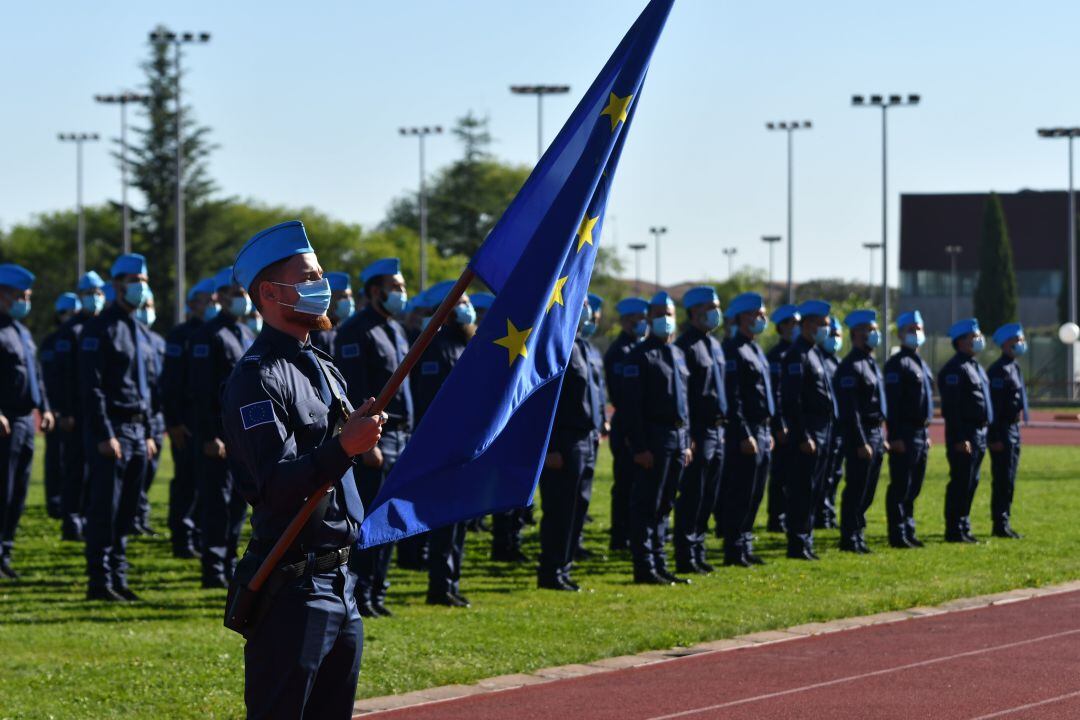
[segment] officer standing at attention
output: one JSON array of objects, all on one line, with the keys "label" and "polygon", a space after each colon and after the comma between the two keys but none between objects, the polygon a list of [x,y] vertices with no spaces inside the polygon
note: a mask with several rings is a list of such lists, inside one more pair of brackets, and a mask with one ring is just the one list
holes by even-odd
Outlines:
[{"label": "officer standing at attention", "polygon": [[311,343],[333,357],[334,352],[333,345],[337,328],[355,312],[355,304],[348,273],[342,272],[328,272],[323,275],[330,282],[331,293],[331,303],[328,316],[335,327],[327,330],[313,330],[310,334]]},{"label": "officer standing at attention", "polygon": [[682,300],[688,316],[688,327],[675,343],[682,350],[689,371],[688,398],[692,462],[684,472],[675,506],[674,540],[677,572],[707,574],[715,569],[706,559],[705,542],[708,518],[716,504],[719,491],[724,452],[723,426],[727,409],[725,385],[726,362],[720,342],[712,334],[722,323],[719,300],[714,288],[700,285],[687,291]]},{"label": "officer standing at attention", "polygon": [[160,449],[164,447],[165,424],[163,410],[161,377],[166,348],[165,339],[151,328],[156,321],[156,312],[153,294],[151,291],[144,306],[135,311],[135,317],[145,328],[150,341],[149,345],[143,348],[147,355],[146,359],[149,383],[151,390],[151,409],[150,418],[151,436],[159,451],[149,458],[134,527],[134,535],[156,536],[156,532],[151,524],[151,508],[148,495],[157,473],[160,458]]},{"label": "officer standing at attention", "polygon": [[674,344],[676,326],[674,302],[666,292],[660,291],[651,299],[649,312],[651,335],[627,355],[623,368],[622,396],[625,428],[635,467],[630,503],[630,545],[634,570],[634,583],[660,584],[689,583],[688,579],[680,578],[668,571],[665,547],[668,519],[684,469],[692,460],[689,441],[688,370],[682,350]]},{"label": "officer standing at attention", "polygon": [[161,376],[162,410],[171,446],[174,470],[169,489],[169,510],[168,521],[173,557],[185,559],[199,558],[200,540],[198,530],[199,519],[196,513],[197,491],[194,471],[195,459],[192,430],[195,426],[194,415],[187,389],[188,368],[190,361],[190,339],[197,329],[217,316],[220,308],[216,301],[214,282],[213,278],[206,278],[193,285],[187,295],[188,317],[172,329],[165,338],[166,346]]},{"label": "officer standing at attention", "polygon": [[376,446],[381,418],[364,417],[367,404],[355,413],[344,397],[343,379],[328,357],[309,343],[309,330],[330,328],[328,310],[331,292],[301,223],[293,220],[257,233],[239,252],[234,267],[238,287],[250,292],[266,323],[263,330],[227,380],[221,400],[226,452],[239,488],[252,507],[252,539],[233,582],[247,583],[310,494],[328,482],[336,483],[275,570],[278,589],[258,627],[248,634],[245,649],[245,698],[248,718],[320,718],[345,720],[352,715],[363,642],[363,627],[353,596],[355,576],[346,566],[364,512],[353,479],[354,458]]},{"label": "officer standing at attention", "polygon": [[1022,536],[1011,527],[1010,516],[1021,446],[1020,422],[1029,420],[1027,395],[1022,372],[1017,359],[1026,353],[1027,345],[1022,326],[1018,323],[1010,323],[1003,326],[994,333],[993,340],[1001,349],[1001,356],[990,367],[987,373],[990,381],[990,393],[993,409],[994,420],[989,426],[987,440],[991,456],[992,485],[991,506],[994,537],[1018,539]]},{"label": "officer standing at attention", "polygon": [[0,385],[0,578],[18,579],[18,575],[11,565],[11,557],[16,531],[24,508],[34,453],[34,409],[40,412],[42,432],[48,433],[53,430],[54,418],[51,412],[36,347],[27,328],[20,321],[28,316],[31,306],[31,289],[35,276],[26,269],[14,264],[1,264],[0,269],[0,375],[4,380]]},{"label": "officer standing at attention", "polygon": [[915,534],[914,503],[921,491],[925,475],[928,454],[931,444],[928,429],[934,413],[932,370],[918,352],[925,341],[923,321],[919,310],[901,314],[897,321],[897,331],[901,349],[884,364],[888,412],[887,419],[890,481],[886,494],[886,510],[890,546],[900,549],[924,546]]},{"label": "officer standing at attention", "polygon": [[728,404],[725,438],[725,458],[721,486],[722,530],[724,538],[724,564],[745,567],[765,563],[753,551],[753,525],[763,494],[773,442],[770,430],[770,419],[776,412],[768,362],[754,338],[764,332],[768,324],[763,301],[760,294],[749,292],[735,296],[725,313],[729,326],[729,336],[722,345],[726,362],[726,392]]},{"label": "officer standing at attention", "polygon": [[800,333],[782,360],[782,410],[788,435],[785,496],[787,544],[787,558],[803,560],[817,560],[813,539],[814,517],[828,466],[833,419],[836,414],[836,401],[823,352],[817,346],[828,337],[830,304],[819,300],[810,300],[799,305]]},{"label": "officer standing at attention", "polygon": [[987,447],[987,426],[995,421],[988,376],[974,357],[985,349],[985,341],[976,319],[970,318],[959,321],[950,327],[949,334],[956,354],[943,366],[937,377],[942,406],[942,415],[945,421],[947,458],[950,466],[950,479],[946,489],[945,508],[945,538],[946,542],[977,543],[976,538],[971,534],[970,509],[979,482],[981,466]]},{"label": "officer standing at attention", "polygon": [[[404,329],[394,317],[403,312],[407,301],[406,287],[398,258],[386,258],[374,262],[362,271],[361,278],[367,305],[338,328],[335,344],[335,362],[344,375],[351,403],[358,406],[365,398],[376,396],[407,354],[408,345]],[[388,419],[382,429],[382,437],[378,445],[365,453],[357,473],[359,494],[366,506],[373,502],[409,438],[413,425],[413,402],[410,381],[406,378],[386,408]],[[362,616],[371,617],[393,615],[384,605],[389,584],[387,579],[393,546],[388,544],[356,552],[350,565],[357,574],[356,596]],[[410,557],[408,566],[426,569],[424,558]],[[422,546],[423,541],[411,538],[398,546],[417,548]]]},{"label": "officer standing at attention", "polygon": [[[45,387],[48,389],[48,399],[50,407],[55,408],[59,400],[58,393],[62,386],[55,351],[55,344],[61,329],[80,308],[78,296],[70,291],[60,295],[54,303],[54,319],[57,327],[42,340],[38,349],[38,355]],[[46,435],[46,444],[44,468],[44,483],[47,515],[51,518],[58,519],[62,518],[61,505],[61,491],[64,475],[64,469],[62,440],[59,432],[53,431]]]},{"label": "officer standing at attention", "polygon": [[116,300],[96,317],[86,322],[80,337],[78,362],[83,405],[85,451],[89,459],[89,505],[85,529],[88,582],[87,600],[133,601],[139,598],[128,586],[126,549],[127,535],[132,531],[149,458],[157,454],[158,449],[151,435],[150,419],[151,403],[150,372],[147,361],[150,340],[145,328],[134,319],[134,312],[145,304],[150,294],[145,258],[138,254],[125,254],[116,259],[110,271]]},{"label": "officer standing at attention", "polygon": [[770,379],[773,391],[774,405],[778,412],[772,417],[772,432],[776,447],[771,458],[767,491],[767,531],[781,533],[786,531],[785,520],[785,500],[786,474],[788,466],[788,454],[787,431],[783,414],[780,410],[781,404],[783,358],[799,335],[801,318],[797,305],[785,304],[776,309],[771,316],[771,320],[775,327],[779,340],[766,354],[770,370]]},{"label": "officer standing at attention", "polygon": [[622,300],[616,305],[621,331],[604,354],[605,379],[610,401],[615,409],[610,422],[611,430],[609,439],[613,460],[613,480],[611,490],[611,527],[610,550],[625,550],[629,544],[629,501],[634,472],[633,459],[620,416],[622,373],[626,356],[647,336],[649,321],[645,318],[650,305],[644,298],[630,297]]},{"label": "officer standing at attention", "polygon": [[840,550],[864,554],[871,553],[865,538],[865,513],[873,501],[886,448],[882,427],[886,418],[887,408],[883,379],[872,353],[880,341],[876,310],[863,309],[854,311],[845,318],[852,342],[852,349],[839,365],[836,376],[839,419],[846,455],[846,480],[841,503]]},{"label": "officer standing at attention", "polygon": [[[419,423],[438,391],[464,351],[467,343],[475,333],[475,312],[466,293],[462,295],[453,311],[419,360],[410,378],[413,388],[416,418]],[[460,576],[464,552],[466,527],[464,522],[445,526],[430,532],[427,604],[454,607],[469,607],[469,601],[460,594]],[[423,293],[424,298],[437,306],[443,301],[455,282],[447,281],[433,286]]]},{"label": "officer standing at attention", "polygon": [[80,301],[80,309],[61,329],[55,345],[57,370],[60,386],[53,391],[59,402],[54,408],[62,445],[66,472],[61,487],[61,538],[66,541],[83,542],[88,496],[88,459],[84,449],[82,414],[82,399],[78,364],[80,336],[85,323],[102,312],[106,303],[104,290],[108,288],[97,272],[90,270],[78,280],[77,291]]},{"label": "officer standing at attention", "polygon": [[[828,465],[819,497],[814,526],[817,529],[838,528],[836,508],[836,495],[843,473],[843,436],[839,424],[838,407],[836,409],[830,435]],[[843,334],[839,323],[835,316],[829,316],[829,334],[819,346],[822,350],[827,376],[836,398],[837,392],[835,375],[839,365],[838,355],[843,349]]]},{"label": "officer standing at attention", "polygon": [[254,340],[254,335],[243,321],[253,305],[245,289],[235,282],[232,266],[221,269],[214,277],[215,293],[221,308],[217,315],[192,333],[188,388],[195,401],[194,423],[195,465],[202,516],[200,520],[202,588],[227,588],[236,561],[238,544],[246,513],[245,499],[238,490],[227,459],[221,401],[221,388]]}]

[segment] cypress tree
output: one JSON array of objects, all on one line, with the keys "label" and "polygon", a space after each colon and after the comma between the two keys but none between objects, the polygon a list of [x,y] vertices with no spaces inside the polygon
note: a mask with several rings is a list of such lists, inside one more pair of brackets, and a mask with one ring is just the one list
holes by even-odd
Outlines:
[{"label": "cypress tree", "polygon": [[1017,320],[1018,292],[1013,260],[1012,248],[1008,233],[1007,224],[1000,198],[997,194],[992,192],[988,198],[984,213],[982,240],[979,254],[980,270],[974,296],[974,311],[985,334],[989,335],[1002,325]]}]

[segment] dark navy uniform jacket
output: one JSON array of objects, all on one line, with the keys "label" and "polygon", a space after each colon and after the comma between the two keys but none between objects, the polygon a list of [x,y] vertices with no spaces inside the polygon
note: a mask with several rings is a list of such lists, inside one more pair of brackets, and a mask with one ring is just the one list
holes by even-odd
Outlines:
[{"label": "dark navy uniform jacket", "polygon": [[991,365],[987,372],[990,385],[990,395],[993,408],[994,420],[989,426],[988,441],[993,442],[1005,439],[1011,427],[1026,419],[1027,411],[1027,394],[1020,365],[1014,359],[1003,355]]},{"label": "dark navy uniform jacket", "polygon": [[54,346],[56,362],[57,386],[50,391],[50,399],[56,398],[54,409],[58,415],[66,417],[79,417],[82,412],[82,396],[80,386],[80,374],[78,366],[79,341],[84,325],[93,318],[86,313],[78,312],[61,325]]},{"label": "dark navy uniform jacket", "polygon": [[938,376],[938,385],[942,406],[942,415],[945,421],[947,441],[951,444],[968,441],[989,423],[993,414],[989,394],[989,381],[985,372],[973,356],[957,353],[943,366]]},{"label": "dark navy uniform jacket", "polygon": [[0,314],[0,385],[0,413],[12,419],[26,415],[36,408],[44,412],[50,409],[47,390],[36,347],[26,327],[20,322],[5,314]]},{"label": "dark navy uniform jacket", "polygon": [[835,378],[841,430],[846,441],[855,444],[851,447],[870,444],[867,438],[867,431],[880,427],[885,418],[885,408],[887,404],[884,394],[884,382],[873,356],[864,349],[853,348],[839,365]]},{"label": "dark navy uniform jacket", "polygon": [[416,421],[418,425],[438,391],[465,350],[467,340],[460,326],[452,322],[439,330],[415,366],[410,376],[414,398]]},{"label": "dark navy uniform jacket", "polygon": [[165,422],[168,427],[186,425],[192,430],[193,418],[192,402],[187,390],[188,364],[190,360],[190,337],[203,323],[202,319],[194,316],[173,327],[166,337],[165,355],[161,378],[162,406]]},{"label": "dark navy uniform jacket", "polygon": [[[222,420],[228,460],[245,500],[252,506],[251,522],[254,540],[264,546],[274,543],[304,503],[306,498],[329,480],[341,480],[338,486],[329,494],[327,508],[321,522],[309,524],[301,535],[304,550],[315,552],[350,546],[357,538],[358,524],[349,517],[340,483],[353,483],[353,460],[346,453],[332,430],[339,419],[336,409],[328,408],[310,378],[301,369],[303,345],[296,339],[266,324],[227,380],[222,395]],[[312,351],[322,359],[351,412],[344,390],[344,378],[327,356],[316,348]]]},{"label": "dark navy uniform jacket", "polygon": [[[631,351],[624,360],[621,393],[624,407],[620,408],[620,417],[631,448],[635,453],[652,449],[655,443],[651,442],[657,429],[668,436],[673,430],[678,432],[678,450],[688,447],[685,430],[689,420],[689,411],[687,403],[689,373],[682,350],[673,343],[668,343],[654,336],[650,336]],[[670,443],[665,436],[665,447]]]},{"label": "dark navy uniform jacket", "polygon": [[769,365],[771,386],[773,391],[774,405],[777,411],[772,418],[772,428],[775,436],[787,430],[784,415],[782,411],[782,394],[783,376],[782,371],[783,359],[792,346],[792,342],[782,337],[765,355]]},{"label": "dark navy uniform jacket", "polygon": [[88,319],[82,328],[79,343],[78,364],[82,402],[84,435],[96,444],[118,436],[113,426],[113,422],[131,422],[144,425],[146,436],[150,437],[149,420],[150,406],[149,367],[137,358],[137,347],[149,347],[151,342],[146,329],[116,303],[112,303],[96,317]]},{"label": "dark navy uniform jacket", "polygon": [[[835,380],[836,372],[839,366],[840,360],[833,354],[822,351],[822,355],[829,381],[833,389],[834,397],[837,397],[837,388]],[[838,411],[834,418],[838,419]]]},{"label": "dark navy uniform jacket", "polygon": [[605,376],[605,382],[610,401],[617,412],[621,402],[621,393],[620,388],[623,366],[626,357],[629,353],[639,342],[637,337],[622,331],[611,344],[603,356],[603,360]]},{"label": "dark navy uniform jacket", "polygon": [[810,433],[827,429],[835,414],[837,408],[829,371],[822,351],[813,343],[800,335],[782,359],[782,389],[780,395],[782,402],[782,411],[789,434],[789,444],[794,445],[810,440],[818,440]]},{"label": "dark navy uniform jacket", "polygon": [[605,418],[605,396],[603,359],[596,348],[585,339],[578,337],[574,342],[564,376],[555,414],[552,438],[553,446],[561,434],[579,435],[602,431]]},{"label": "dark navy uniform jacket", "polygon": [[152,437],[159,439],[163,437],[165,430],[165,424],[163,411],[162,375],[166,350],[166,342],[163,336],[152,330],[146,329],[150,342],[149,348],[143,348],[147,358],[147,370],[151,393],[151,406],[150,429]]},{"label": "dark navy uniform jacket", "polygon": [[740,441],[757,435],[754,428],[768,422],[776,412],[768,362],[764,354],[755,342],[741,333],[725,339],[722,346],[726,362],[726,391],[728,404],[727,425],[736,431]]},{"label": "dark navy uniform jacket", "polygon": [[314,330],[309,333],[309,339],[311,344],[321,350],[328,355],[334,356],[334,344],[336,333],[336,329],[332,328],[329,330]]},{"label": "dark navy uniform jacket", "polygon": [[[361,404],[369,397],[377,397],[408,351],[408,343],[404,328],[394,319],[384,317],[369,305],[339,326],[336,334],[334,360],[346,379],[350,401],[355,405]],[[407,377],[385,410],[389,418],[383,429],[408,431],[413,427],[414,411],[410,381]]]},{"label": "dark navy uniform jacket", "polygon": [[232,315],[223,311],[210,321],[203,324],[190,338],[190,354],[188,388],[194,401],[195,423],[194,434],[204,441],[224,438],[221,404],[221,389],[235,367],[255,339],[254,333],[242,322],[238,322]]},{"label": "dark navy uniform jacket", "polygon": [[933,417],[933,382],[931,368],[918,353],[903,345],[900,350],[885,363],[886,398],[888,407],[887,420],[889,437],[902,439],[913,431],[926,429]]},{"label": "dark navy uniform jacket", "polygon": [[727,411],[727,402],[725,386],[726,361],[720,342],[710,334],[703,333],[700,329],[691,326],[676,340],[676,344],[683,352],[689,372],[688,387],[689,395],[688,399],[691,434],[697,437],[709,430],[723,425]]},{"label": "dark navy uniform jacket", "polygon": [[38,357],[44,381],[46,398],[51,408],[56,408],[58,403],[58,393],[61,387],[61,382],[59,377],[60,369],[56,356],[55,343],[61,333],[59,327],[44,338],[38,347]]}]

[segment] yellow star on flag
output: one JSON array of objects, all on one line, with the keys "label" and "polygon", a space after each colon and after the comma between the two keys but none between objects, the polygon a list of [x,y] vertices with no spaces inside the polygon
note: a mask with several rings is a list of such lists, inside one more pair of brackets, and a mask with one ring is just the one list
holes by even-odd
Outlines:
[{"label": "yellow star on flag", "polygon": [[627,121],[627,114],[628,108],[633,98],[632,94],[622,98],[618,97],[615,93],[610,92],[608,104],[600,114],[609,116],[611,121],[611,129],[613,133],[619,122]]},{"label": "yellow star on flag", "polygon": [[590,219],[587,214],[583,219],[577,234],[578,240],[578,244],[577,251],[580,252],[585,244],[593,245],[593,230],[599,219],[599,215]]},{"label": "yellow star on flag", "polygon": [[528,351],[526,345],[527,340],[533,329],[529,328],[519,331],[508,317],[507,322],[507,336],[494,340],[495,344],[502,346],[508,349],[509,353],[509,364],[513,364],[514,361],[518,356],[528,358]]},{"label": "yellow star on flag", "polygon": [[568,276],[558,279],[553,289],[547,305],[546,311],[549,311],[556,303],[564,306],[565,307],[562,294],[563,287],[568,280]]}]

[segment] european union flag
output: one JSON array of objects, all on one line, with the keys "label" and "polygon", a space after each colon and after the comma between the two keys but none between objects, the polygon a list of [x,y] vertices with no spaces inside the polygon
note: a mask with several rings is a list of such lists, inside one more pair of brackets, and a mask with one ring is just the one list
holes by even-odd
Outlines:
[{"label": "european union flag", "polygon": [[555,408],[593,270],[610,184],[639,101],[649,61],[674,0],[652,0],[631,28],[469,265],[497,296],[483,322],[433,402],[365,517],[359,545],[369,548],[453,523],[529,504],[534,493],[551,430]]}]

